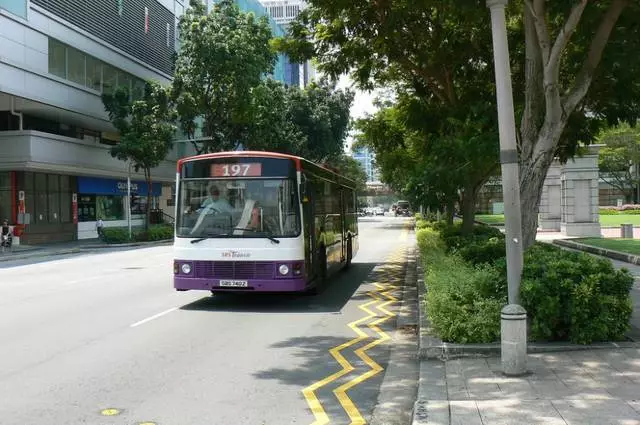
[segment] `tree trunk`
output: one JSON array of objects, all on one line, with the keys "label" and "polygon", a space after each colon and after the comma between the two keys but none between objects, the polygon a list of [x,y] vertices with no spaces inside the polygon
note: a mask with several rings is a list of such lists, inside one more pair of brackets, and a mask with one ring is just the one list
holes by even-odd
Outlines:
[{"label": "tree trunk", "polygon": [[452,199],[447,201],[446,210],[446,216],[447,224],[449,225],[453,225],[454,220],[455,208],[455,201],[452,197]]},{"label": "tree trunk", "polygon": [[546,177],[554,156],[554,150],[540,153],[537,157],[527,160],[523,160],[520,165],[520,192],[523,246],[524,251],[535,243],[537,233],[539,206],[542,191]]},{"label": "tree trunk", "polygon": [[462,228],[462,235],[471,235],[473,232],[475,213],[475,207],[477,191],[476,188],[469,185],[464,188],[464,192],[462,206],[463,219]]},{"label": "tree trunk", "polygon": [[147,197],[146,210],[145,226],[144,228],[147,233],[149,229],[150,219],[151,208],[152,190],[152,182],[151,173],[150,169],[145,169],[145,176],[147,187]]}]

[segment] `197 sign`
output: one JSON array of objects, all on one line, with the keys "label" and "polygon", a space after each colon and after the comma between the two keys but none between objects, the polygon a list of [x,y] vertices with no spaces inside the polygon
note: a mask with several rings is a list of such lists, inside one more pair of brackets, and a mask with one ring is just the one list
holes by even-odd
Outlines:
[{"label": "197 sign", "polygon": [[212,177],[258,177],[262,175],[262,163],[236,163],[234,164],[212,164],[211,173]]}]

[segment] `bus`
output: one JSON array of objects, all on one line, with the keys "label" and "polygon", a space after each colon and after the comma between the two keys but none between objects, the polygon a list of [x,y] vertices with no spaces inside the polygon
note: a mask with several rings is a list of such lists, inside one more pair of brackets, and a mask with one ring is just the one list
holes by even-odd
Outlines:
[{"label": "bus", "polygon": [[174,246],[174,286],[177,291],[206,290],[214,294],[218,292],[296,292],[317,293],[334,273],[349,266],[358,250],[357,200],[354,182],[332,170],[296,156],[267,152],[238,151],[207,154],[185,158],[178,161],[176,185],[176,216]]}]

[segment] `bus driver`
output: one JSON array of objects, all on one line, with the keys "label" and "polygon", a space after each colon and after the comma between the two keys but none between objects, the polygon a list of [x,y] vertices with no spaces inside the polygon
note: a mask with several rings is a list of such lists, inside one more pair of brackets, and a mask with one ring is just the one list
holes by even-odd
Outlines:
[{"label": "bus driver", "polygon": [[220,197],[220,191],[218,187],[214,185],[210,185],[209,190],[210,195],[205,199],[201,205],[201,209],[213,210],[220,213],[230,213],[233,209],[229,202],[225,199]]}]

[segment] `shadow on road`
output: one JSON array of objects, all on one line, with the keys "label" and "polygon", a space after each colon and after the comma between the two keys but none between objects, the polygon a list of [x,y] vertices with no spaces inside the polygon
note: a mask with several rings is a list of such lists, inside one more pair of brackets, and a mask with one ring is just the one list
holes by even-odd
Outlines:
[{"label": "shadow on road", "polygon": [[366,281],[374,267],[379,266],[403,267],[403,263],[386,262],[388,263],[353,263],[349,269],[338,273],[332,278],[324,291],[317,295],[290,294],[250,293],[219,293],[214,296],[207,296],[181,307],[181,310],[202,311],[217,311],[267,313],[302,313],[339,312],[350,299],[370,299],[366,294],[354,295],[358,288]]}]

